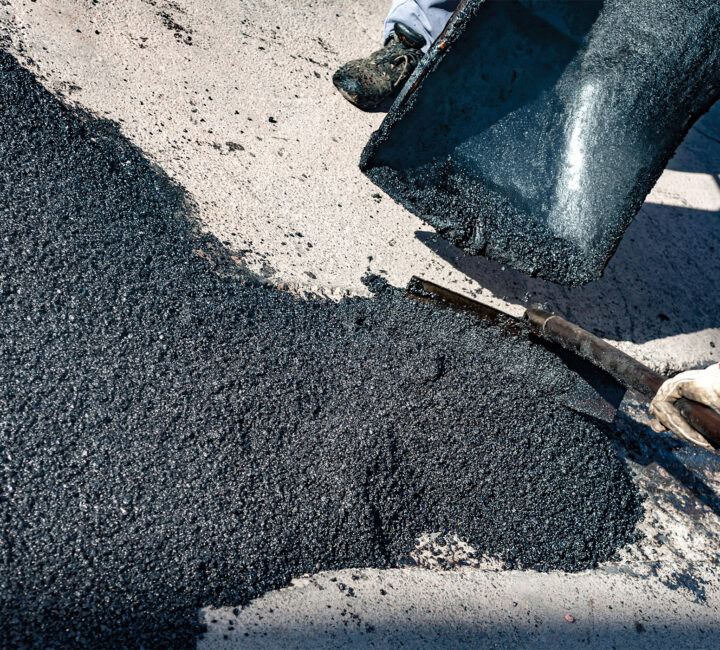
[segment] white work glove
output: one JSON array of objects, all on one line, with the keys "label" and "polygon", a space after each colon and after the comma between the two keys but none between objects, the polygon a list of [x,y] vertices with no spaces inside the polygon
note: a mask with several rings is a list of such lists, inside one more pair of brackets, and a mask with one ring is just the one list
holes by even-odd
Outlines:
[{"label": "white work glove", "polygon": [[677,399],[686,398],[708,406],[720,413],[720,364],[716,363],[703,370],[694,370],[683,372],[665,381],[661,386],[651,403],[649,413],[652,418],[650,425],[654,431],[659,433],[670,429],[680,437],[708,449],[714,449],[704,437],[689,425],[674,404]]}]

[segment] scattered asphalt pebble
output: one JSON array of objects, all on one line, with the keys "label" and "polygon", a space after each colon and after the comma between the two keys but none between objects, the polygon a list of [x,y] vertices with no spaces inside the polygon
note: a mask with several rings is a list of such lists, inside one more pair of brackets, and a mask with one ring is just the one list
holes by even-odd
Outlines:
[{"label": "scattered asphalt pebble", "polygon": [[403,562],[421,533],[436,531],[459,535],[478,550],[517,566],[574,571],[591,567],[633,539],[642,508],[637,492],[604,427],[556,404],[550,397],[570,385],[566,369],[544,349],[451,312],[413,301],[377,278],[368,280],[378,295],[341,301],[307,300],[250,281],[213,239],[199,234],[188,197],[108,122],[60,103],[6,53],[0,57],[0,646],[191,647],[200,630],[198,608],[209,604],[239,606],[303,573],[350,567],[388,567]]}]

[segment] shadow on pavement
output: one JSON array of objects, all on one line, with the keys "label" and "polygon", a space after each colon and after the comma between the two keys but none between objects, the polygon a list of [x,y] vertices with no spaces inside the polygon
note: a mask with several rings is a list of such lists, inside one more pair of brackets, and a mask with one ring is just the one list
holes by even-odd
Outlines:
[{"label": "shadow on pavement", "polygon": [[581,287],[564,287],[515,271],[487,258],[469,256],[434,233],[416,231],[416,237],[435,253],[497,296],[514,304],[540,302],[594,333],[612,339],[642,343],[656,339],[716,327],[720,322],[717,288],[720,284],[720,257],[718,253],[720,222],[717,213],[651,204],[646,204],[630,227],[601,279]]},{"label": "shadow on pavement", "polygon": [[[720,456],[681,441],[671,433],[656,434],[648,427],[620,414],[614,428],[617,438],[619,452],[622,457],[642,467],[651,475],[656,489],[662,492],[664,498],[671,501],[674,508],[691,516],[704,506],[720,517],[720,495],[706,481],[703,475],[720,475]],[[658,473],[652,469],[659,467],[664,469],[667,474]],[[673,479],[682,486],[679,491]]]},{"label": "shadow on pavement", "polygon": [[[610,648],[647,648],[710,647],[711,641],[720,631],[720,625],[704,623],[688,624],[671,619],[659,624],[659,613],[653,612],[648,615],[654,619],[652,623],[647,622],[648,613],[640,609],[638,614],[614,615],[612,623],[597,624],[592,617],[579,618],[570,625],[560,614],[558,620],[548,621],[543,607],[539,613],[526,608],[532,604],[522,598],[525,607],[499,613],[508,623],[480,619],[472,624],[465,622],[450,622],[446,612],[444,625],[430,619],[425,623],[398,621],[396,617],[388,616],[381,622],[373,621],[372,626],[355,613],[356,620],[343,627],[339,625],[322,626],[309,622],[301,627],[265,625],[251,630],[249,637],[241,637],[235,642],[213,636],[201,642],[199,646],[205,650],[217,648],[268,648],[280,646],[298,648],[389,648],[398,647],[421,648],[549,648],[558,649],[584,646]],[[525,621],[519,620],[524,613]],[[602,618],[611,618],[603,613]]]},{"label": "shadow on pavement", "polygon": [[[434,233],[417,230],[416,237],[435,253],[497,296],[517,305],[533,302],[543,303],[592,332],[610,339],[642,343],[660,338],[718,327],[720,323],[718,292],[720,285],[720,214],[716,211],[646,203],[631,224],[601,279],[581,287],[565,287],[515,271],[485,257],[468,255]],[[697,124],[669,164],[668,170],[707,174],[716,178],[720,188],[720,104],[716,104]],[[717,354],[709,349],[709,356]]]},{"label": "shadow on pavement", "polygon": [[720,102],[714,105],[704,116],[699,119],[691,130],[683,143],[678,149],[675,155],[668,163],[667,169],[695,173],[703,173],[713,175],[720,184]]}]

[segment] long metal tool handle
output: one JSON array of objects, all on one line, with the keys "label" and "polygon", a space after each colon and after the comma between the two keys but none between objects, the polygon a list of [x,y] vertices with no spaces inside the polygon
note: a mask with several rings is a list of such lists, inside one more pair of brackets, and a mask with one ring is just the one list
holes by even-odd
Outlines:
[{"label": "long metal tool handle", "polygon": [[[622,384],[637,391],[648,399],[652,399],[664,381],[663,377],[638,361],[596,336],[559,316],[535,307],[530,307],[526,313],[526,318],[539,336],[557,343],[602,368]],[[682,398],[674,403],[689,424],[703,435],[715,448],[720,448],[720,415],[710,408],[693,401]]]}]

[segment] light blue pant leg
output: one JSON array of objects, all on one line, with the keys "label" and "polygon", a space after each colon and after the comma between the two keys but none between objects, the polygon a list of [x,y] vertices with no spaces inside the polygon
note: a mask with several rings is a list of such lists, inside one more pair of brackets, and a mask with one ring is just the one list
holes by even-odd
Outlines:
[{"label": "light blue pant leg", "polygon": [[391,9],[384,25],[384,41],[392,34],[395,23],[399,22],[404,24],[423,36],[427,42],[422,51],[426,52],[442,31],[453,12],[461,0],[393,0]]}]

